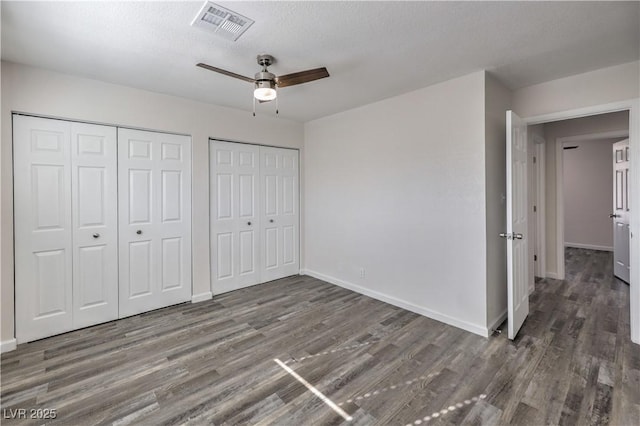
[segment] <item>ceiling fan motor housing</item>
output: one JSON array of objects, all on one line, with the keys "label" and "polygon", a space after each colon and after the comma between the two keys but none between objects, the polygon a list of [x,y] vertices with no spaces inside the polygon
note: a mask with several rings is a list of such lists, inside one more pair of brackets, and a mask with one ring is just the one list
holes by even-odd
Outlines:
[{"label": "ceiling fan motor housing", "polygon": [[275,74],[268,72],[263,71],[255,74],[256,88],[275,88],[276,82],[276,78]]}]

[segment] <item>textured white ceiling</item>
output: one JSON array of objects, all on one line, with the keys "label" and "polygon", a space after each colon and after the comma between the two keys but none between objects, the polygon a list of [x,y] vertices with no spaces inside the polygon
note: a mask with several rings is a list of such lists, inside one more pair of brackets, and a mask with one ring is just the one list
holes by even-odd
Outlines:
[{"label": "textured white ceiling", "polygon": [[[280,90],[280,116],[300,121],[306,121],[379,100],[482,69],[490,70],[506,85],[513,89],[595,69],[636,60],[640,54],[640,2],[316,2],[216,2],[257,21],[236,43],[189,25],[204,2],[2,2],[2,59],[101,80],[250,111],[252,106],[252,84],[194,67],[201,61],[250,77],[259,70],[254,57],[260,53],[271,53],[279,61],[269,69],[277,75],[323,66],[328,68],[331,78]],[[273,114],[273,105],[267,104],[258,107],[258,114]]]}]

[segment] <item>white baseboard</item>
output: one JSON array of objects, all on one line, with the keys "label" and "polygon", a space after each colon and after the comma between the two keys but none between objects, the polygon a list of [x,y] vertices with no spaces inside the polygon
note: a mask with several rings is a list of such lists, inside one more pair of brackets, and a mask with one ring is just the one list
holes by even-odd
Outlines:
[{"label": "white baseboard", "polygon": [[608,246],[604,246],[585,244],[577,243],[565,242],[564,245],[565,247],[578,248],[603,251],[608,251],[612,252],[613,251],[613,247]]},{"label": "white baseboard", "polygon": [[17,342],[15,338],[12,339],[0,342],[0,353],[10,352],[11,351],[15,350],[17,346]]},{"label": "white baseboard", "polygon": [[329,276],[313,270],[304,269],[299,272],[301,273],[327,282],[353,291],[381,301],[433,319],[444,323],[484,337],[489,337],[489,329],[478,325],[457,319],[441,313],[376,291],[368,289],[359,285],[344,281],[334,277]]},{"label": "white baseboard", "polygon": [[207,292],[206,292],[198,294],[192,296],[191,302],[194,303],[202,302],[213,298],[213,295],[211,291]]},{"label": "white baseboard", "polygon": [[506,308],[499,316],[489,323],[489,325],[488,329],[492,332],[497,329],[497,327],[503,323],[507,318],[508,312]]}]

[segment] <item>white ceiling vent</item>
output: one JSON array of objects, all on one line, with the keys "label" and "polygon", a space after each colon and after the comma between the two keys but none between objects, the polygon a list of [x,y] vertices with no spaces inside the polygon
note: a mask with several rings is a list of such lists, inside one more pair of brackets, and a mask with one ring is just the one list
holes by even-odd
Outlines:
[{"label": "white ceiling vent", "polygon": [[192,22],[191,26],[199,27],[211,31],[224,38],[235,41],[255,22],[246,17],[211,2],[207,1]]}]

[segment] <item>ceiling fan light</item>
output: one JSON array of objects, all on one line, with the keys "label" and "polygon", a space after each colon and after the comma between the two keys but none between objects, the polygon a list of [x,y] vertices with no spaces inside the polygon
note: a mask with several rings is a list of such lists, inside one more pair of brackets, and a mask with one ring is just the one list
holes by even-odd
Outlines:
[{"label": "ceiling fan light", "polygon": [[269,101],[273,100],[277,97],[277,93],[275,89],[275,82],[272,80],[257,80],[255,86],[254,92],[254,96],[257,100],[264,101]]},{"label": "ceiling fan light", "polygon": [[254,90],[254,96],[257,100],[264,101],[270,101],[276,99],[277,95],[276,90],[272,88],[261,88],[259,87]]}]

